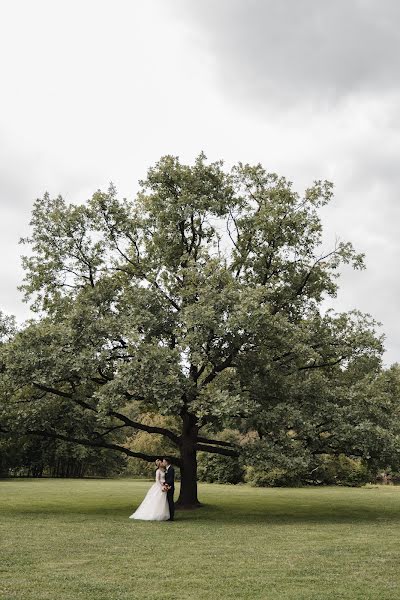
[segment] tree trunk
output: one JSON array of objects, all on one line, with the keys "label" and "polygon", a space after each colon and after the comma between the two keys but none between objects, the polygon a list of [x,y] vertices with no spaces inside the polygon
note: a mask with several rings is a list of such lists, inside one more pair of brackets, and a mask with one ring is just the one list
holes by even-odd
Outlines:
[{"label": "tree trunk", "polygon": [[178,500],[176,504],[178,508],[184,508],[188,509],[200,506],[197,494],[197,467],[196,450],[190,453],[181,452],[181,462],[182,460],[180,471],[181,475],[180,488],[180,492]]},{"label": "tree trunk", "polygon": [[181,450],[180,454],[181,462],[180,470],[181,476],[179,497],[176,506],[182,509],[191,509],[201,506],[197,494],[197,454],[195,446],[197,442],[198,428],[192,416],[187,414],[184,419],[182,437]]}]

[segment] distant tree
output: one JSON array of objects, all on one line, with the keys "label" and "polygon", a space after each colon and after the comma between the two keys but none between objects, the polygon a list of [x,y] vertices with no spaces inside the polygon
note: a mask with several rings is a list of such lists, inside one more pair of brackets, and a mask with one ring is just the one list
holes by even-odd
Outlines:
[{"label": "distant tree", "polygon": [[[262,166],[237,165],[227,174],[219,162],[208,164],[201,154],[193,166],[182,165],[176,157],[165,156],[149,171],[135,201],[118,200],[115,188],[96,192],[87,204],[69,205],[60,197],[51,200],[48,194],[35,202],[31,221],[30,254],[24,260],[26,276],[22,287],[37,316],[0,349],[2,366],[1,393],[4,399],[0,416],[2,432],[55,438],[119,451],[151,462],[156,456],[127,447],[124,440],[137,430],[165,437],[176,449],[169,458],[181,469],[180,505],[197,506],[197,455],[199,451],[235,458],[240,450],[232,443],[211,437],[225,427],[256,426],[264,441],[271,427],[271,401],[275,414],[287,394],[294,424],[302,404],[316,388],[305,374],[337,368],[349,369],[356,357],[378,357],[382,347],[374,332],[374,322],[362,316],[321,314],[319,306],[325,296],[336,296],[338,268],[343,262],[362,269],[364,257],[355,253],[350,243],[339,242],[327,253],[320,250],[322,227],[317,211],[332,198],[332,184],[317,180],[300,198],[286,179],[266,172]],[[176,428],[148,425],[131,416],[151,412],[176,418]],[[295,386],[303,383],[296,400]]]}]

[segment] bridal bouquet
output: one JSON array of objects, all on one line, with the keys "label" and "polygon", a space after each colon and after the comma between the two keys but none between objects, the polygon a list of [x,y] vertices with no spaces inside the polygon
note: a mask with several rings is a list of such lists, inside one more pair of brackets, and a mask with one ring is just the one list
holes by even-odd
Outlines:
[{"label": "bridal bouquet", "polygon": [[162,491],[166,492],[171,489],[171,486],[166,483],[165,482],[162,486]]}]

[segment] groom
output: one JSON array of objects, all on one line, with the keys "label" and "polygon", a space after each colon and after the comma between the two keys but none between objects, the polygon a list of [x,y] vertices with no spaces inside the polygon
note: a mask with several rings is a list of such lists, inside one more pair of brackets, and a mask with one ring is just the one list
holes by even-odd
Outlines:
[{"label": "groom", "polygon": [[170,462],[167,458],[163,458],[163,464],[165,468],[165,482],[169,487],[167,494],[167,499],[169,507],[170,515],[169,521],[174,521],[174,498],[173,500],[174,492],[174,485],[175,481],[174,480],[175,474],[174,469]]}]

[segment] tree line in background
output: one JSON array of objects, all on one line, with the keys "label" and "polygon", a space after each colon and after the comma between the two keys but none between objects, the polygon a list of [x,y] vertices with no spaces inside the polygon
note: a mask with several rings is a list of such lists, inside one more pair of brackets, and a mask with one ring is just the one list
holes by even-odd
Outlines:
[{"label": "tree line in background", "polygon": [[[400,483],[400,473],[389,466],[343,454],[322,454],[289,464],[285,456],[278,456],[264,464],[255,464],[251,459],[235,458],[199,453],[198,460],[198,480],[202,482],[228,484],[248,483],[256,487],[322,485],[358,486],[367,483]],[[94,449],[54,439],[16,438],[3,435],[0,439],[0,477],[59,477],[72,478],[95,477],[118,477],[153,478],[155,469],[153,464],[138,459],[126,457],[119,452],[103,449]],[[135,440],[135,448],[162,456],[170,450],[161,438],[157,440],[145,433]],[[248,436],[241,435],[239,431],[226,430],[220,433],[222,438],[244,445],[248,444]]]},{"label": "tree line in background", "polygon": [[81,478],[90,476],[105,477],[116,475],[122,472],[127,467],[124,458],[121,454],[103,449],[92,449],[52,439],[39,439],[28,436],[17,438],[4,436],[0,436],[0,477],[77,477]]},{"label": "tree line in background", "polygon": [[[0,317],[0,439],[3,470],[29,468],[29,455],[41,457],[32,473],[107,474],[138,471],[136,459],[150,463],[160,454],[167,454],[181,472],[180,505],[198,506],[197,480],[246,479],[255,484],[292,484],[332,479],[345,482],[345,471],[354,470],[354,479],[372,476],[382,469],[400,469],[399,367],[383,370],[382,365],[383,339],[373,318],[356,310],[338,314],[322,308],[324,300],[337,294],[339,268],[346,263],[356,269],[364,267],[363,256],[356,253],[350,243],[338,241],[329,250],[321,251],[322,227],[319,212],[332,198],[332,183],[317,180],[300,197],[285,178],[267,172],[263,167],[238,164],[226,173],[221,162],[208,164],[203,154],[191,165],[182,165],[177,157],[165,156],[149,171],[134,202],[119,199],[113,186],[81,205],[67,204],[62,197],[51,199],[48,194],[35,202],[31,220],[32,234],[22,242],[29,246],[29,255],[24,257],[25,279],[21,287],[31,304],[34,317],[18,329],[12,318]],[[117,456],[129,458],[126,466]]]}]

